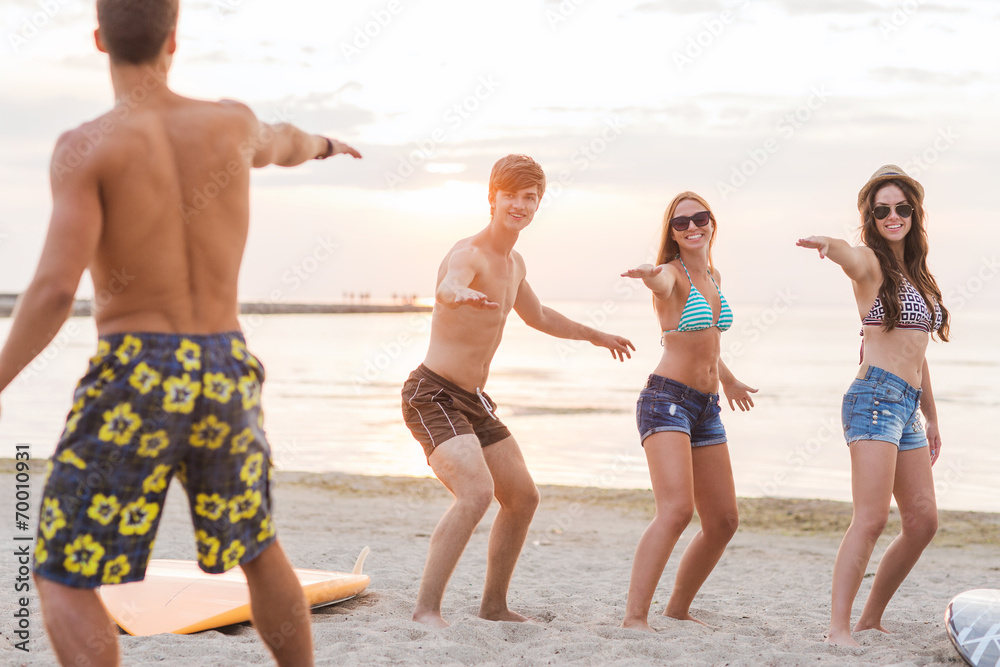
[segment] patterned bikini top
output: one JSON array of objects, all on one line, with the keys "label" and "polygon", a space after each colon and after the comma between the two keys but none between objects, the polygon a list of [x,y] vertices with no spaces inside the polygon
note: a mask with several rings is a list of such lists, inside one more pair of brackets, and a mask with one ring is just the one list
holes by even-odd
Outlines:
[{"label": "patterned bikini top", "polygon": [[[702,330],[715,326],[721,331],[726,331],[733,325],[733,313],[710,271],[708,272],[716,288],[720,298],[720,311],[718,321],[713,323],[713,315],[711,306],[707,300],[694,285],[690,274],[681,258],[680,262],[688,278],[690,285],[689,295],[681,314],[677,329],[663,331],[662,335],[675,332],[686,332]],[[663,344],[663,338],[661,334],[661,344]]]},{"label": "patterned bikini top", "polygon": [[[942,324],[942,313],[939,303],[932,297],[934,311],[933,318],[925,301],[918,290],[904,277],[898,293],[901,307],[901,314],[896,328],[910,330],[918,330],[928,333],[938,330]],[[867,316],[863,318],[861,332],[863,336],[864,326],[882,326],[885,314],[884,308],[879,297],[877,296]]]}]

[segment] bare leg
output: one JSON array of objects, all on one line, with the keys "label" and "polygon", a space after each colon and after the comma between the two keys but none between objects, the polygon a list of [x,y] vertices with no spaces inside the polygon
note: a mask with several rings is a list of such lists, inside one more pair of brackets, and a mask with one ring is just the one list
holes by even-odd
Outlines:
[{"label": "bare leg", "polygon": [[313,648],[308,605],[300,584],[288,560],[278,542],[274,542],[251,561],[243,564],[242,568],[249,584],[253,624],[280,666],[313,666]]},{"label": "bare leg", "polygon": [[899,452],[896,460],[894,494],[902,520],[902,532],[891,544],[880,561],[869,596],[854,631],[875,629],[886,632],[881,623],[882,615],[889,601],[917,561],[925,547],[929,544],[937,530],[937,508],[929,453],[927,448]]},{"label": "bare leg", "polygon": [[653,631],[648,624],[649,609],[657,585],[674,546],[694,514],[692,456],[689,436],[679,432],[660,432],[649,436],[644,443],[656,509],[656,515],[641,537],[636,549],[632,568],[625,615],[621,627]]},{"label": "bare leg", "polygon": [[483,448],[483,454],[493,479],[495,495],[501,505],[490,532],[486,578],[479,616],[488,620],[524,622],[527,618],[509,610],[507,603],[508,588],[532,519],[539,502],[539,493],[527,469],[522,455],[515,439],[511,437]]},{"label": "bare leg", "polygon": [[664,612],[666,616],[682,620],[698,621],[690,615],[689,608],[695,596],[714,568],[737,529],[739,521],[735,487],[727,443],[698,447],[692,450],[695,506],[699,516],[701,528],[685,550],[679,565],[673,590]]},{"label": "bare leg", "polygon": [[894,444],[880,441],[859,441],[851,444],[853,514],[851,523],[841,543],[834,565],[832,587],[831,620],[826,642],[837,645],[860,646],[850,635],[850,618],[853,604],[875,545],[887,521],[896,465],[897,450]]},{"label": "bare leg", "polygon": [[107,613],[95,589],[76,589],[41,577],[35,577],[47,632],[61,666],[84,664],[96,667],[117,667],[119,663],[118,634],[117,627]]},{"label": "bare leg", "polygon": [[493,498],[493,482],[478,439],[473,435],[460,435],[436,447],[430,458],[430,464],[437,477],[456,498],[438,523],[431,537],[429,551],[412,620],[437,627],[448,627],[441,614],[441,605],[446,586],[476,526],[485,514]]}]

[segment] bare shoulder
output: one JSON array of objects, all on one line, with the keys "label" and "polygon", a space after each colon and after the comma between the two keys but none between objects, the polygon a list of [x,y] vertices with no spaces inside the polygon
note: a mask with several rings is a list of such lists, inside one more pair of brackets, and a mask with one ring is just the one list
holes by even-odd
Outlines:
[{"label": "bare shoulder", "polygon": [[864,268],[864,272],[867,278],[880,283],[882,279],[882,273],[878,258],[875,252],[869,247],[863,244],[853,247],[858,254],[860,261]]},{"label": "bare shoulder", "polygon": [[713,267],[712,268],[711,273],[713,277],[717,283],[721,283],[722,278],[721,277],[721,273],[717,268]]},{"label": "bare shoulder", "polygon": [[55,156],[75,148],[80,148],[84,142],[88,139],[88,133],[92,132],[95,128],[96,120],[86,122],[77,127],[65,131],[60,134],[56,141],[55,147],[53,152]]},{"label": "bare shoulder", "polygon": [[877,263],[877,256],[873,250],[869,247],[863,244],[858,244],[860,245],[854,246],[855,250],[865,259],[863,260]]},{"label": "bare shoulder", "polygon": [[258,122],[256,115],[248,105],[238,100],[224,99],[215,102],[207,102],[220,111],[254,124]]},{"label": "bare shoulder", "polygon": [[522,279],[526,274],[526,265],[525,261],[520,253],[515,250],[512,250],[512,257],[515,267],[519,274]]},{"label": "bare shoulder", "polygon": [[443,258],[441,265],[441,270],[446,271],[449,267],[464,266],[473,266],[480,261],[483,252],[473,244],[469,238],[456,242]]},{"label": "bare shoulder", "polygon": [[213,116],[213,124],[224,125],[241,134],[256,134],[260,132],[261,125],[255,114],[249,106],[242,102],[234,100],[225,99],[217,101],[194,101],[200,108],[199,112]]},{"label": "bare shoulder", "polygon": [[665,271],[671,272],[674,279],[687,281],[685,271],[681,264],[679,259],[675,258],[662,265]]},{"label": "bare shoulder", "polygon": [[112,130],[107,127],[107,113],[105,116],[86,122],[75,128],[65,131],[59,136],[53,150],[50,168],[53,185],[58,185],[71,176],[79,177],[88,173],[99,161],[103,147],[107,144],[105,140]]},{"label": "bare shoulder", "polygon": [[234,99],[224,98],[213,103],[223,108],[232,110],[239,113],[253,116],[255,115],[251,108],[246,103]]}]

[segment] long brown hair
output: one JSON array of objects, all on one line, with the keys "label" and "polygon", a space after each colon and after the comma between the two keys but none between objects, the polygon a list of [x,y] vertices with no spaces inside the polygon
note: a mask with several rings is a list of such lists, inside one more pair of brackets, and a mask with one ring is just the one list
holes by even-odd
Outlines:
[{"label": "long brown hair", "polygon": [[949,341],[950,315],[942,302],[942,293],[927,266],[928,243],[924,222],[926,217],[921,196],[913,187],[904,181],[892,179],[881,182],[873,188],[860,208],[862,225],[861,234],[863,243],[876,253],[883,277],[878,296],[884,309],[883,328],[887,332],[892,330],[898,325],[901,314],[899,291],[903,274],[900,266],[888,242],[879,232],[873,213],[876,194],[889,183],[901,189],[907,202],[913,206],[910,230],[904,240],[903,261],[915,287],[926,303],[930,312],[935,313],[929,295],[936,299],[942,311],[942,323],[937,335],[944,341]]},{"label": "long brown hair", "polygon": [[657,257],[657,265],[666,264],[679,254],[679,247],[672,233],[672,229],[669,223],[670,219],[674,217],[675,212],[680,203],[686,200],[696,201],[710,214],[713,230],[709,243],[709,267],[714,270],[712,260],[711,251],[716,239],[717,222],[706,200],[696,193],[690,191],[686,191],[677,195],[669,204],[664,214],[659,253]]}]

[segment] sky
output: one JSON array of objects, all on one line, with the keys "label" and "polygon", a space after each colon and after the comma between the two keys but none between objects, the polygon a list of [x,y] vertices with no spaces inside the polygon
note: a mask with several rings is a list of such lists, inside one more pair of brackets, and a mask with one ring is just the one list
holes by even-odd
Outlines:
[{"label": "sky", "polygon": [[[1000,51],[995,47],[1000,5],[984,1],[852,0],[514,0],[490,4],[455,0],[384,0],[338,3],[303,0],[181,0],[179,46],[169,82],[177,92],[197,98],[241,98],[265,121],[284,121],[343,140],[366,155],[360,162],[344,157],[290,169],[270,167],[253,176],[252,225],[239,290],[244,300],[339,301],[348,293],[366,291],[377,301],[398,293],[430,295],[440,258],[456,240],[476,233],[488,222],[487,183],[491,164],[507,153],[528,153],[547,170],[548,189],[536,218],[518,241],[533,288],[542,299],[607,299],[623,293],[621,271],[653,258],[665,207],[677,192],[694,189],[710,202],[720,223],[714,257],[729,300],[766,304],[791,290],[799,303],[852,302],[846,279],[836,267],[793,245],[802,235],[821,234],[853,239],[857,226],[856,192],[881,164],[898,163],[925,186],[931,264],[948,304],[990,309],[1000,305],[1000,232],[993,199],[1000,145]],[[0,0],[0,201],[0,292],[20,292],[30,279],[41,248],[50,208],[46,166],[58,133],[105,111],[113,101],[106,58],[93,47],[94,4],[75,0]]]}]

